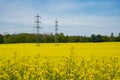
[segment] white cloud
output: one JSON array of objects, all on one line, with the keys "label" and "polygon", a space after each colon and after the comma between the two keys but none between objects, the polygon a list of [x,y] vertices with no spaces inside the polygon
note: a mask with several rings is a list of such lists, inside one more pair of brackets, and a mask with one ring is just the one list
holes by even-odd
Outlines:
[{"label": "white cloud", "polygon": [[112,1],[83,1],[69,0],[51,0],[49,1],[43,6],[44,8],[45,9],[50,13],[48,14],[52,13],[53,14],[54,13],[61,14],[65,15],[65,11],[67,16],[67,14],[70,14],[68,13],[73,13],[74,14],[76,12],[80,14],[87,14],[88,11],[88,15],[90,11],[89,10],[90,8],[92,12],[94,9],[95,12],[99,11],[97,12],[105,13],[103,12],[108,13],[113,11],[110,11],[115,9],[113,8],[115,5],[116,4],[114,0],[114,2]]},{"label": "white cloud", "polygon": [[[67,0],[63,2],[64,1],[53,0],[53,2],[49,2],[44,5],[42,10],[38,9],[35,9],[29,2],[29,0],[23,3],[24,2],[20,1],[16,0],[16,2],[9,4],[8,2],[8,4],[4,6],[2,4],[3,9],[0,9],[0,11],[4,11],[1,13],[0,14],[0,23],[4,24],[2,25],[0,25],[0,33],[8,32],[12,33],[29,32],[33,32],[34,16],[39,12],[42,18],[42,26],[44,31],[42,32],[54,32],[54,27],[55,23],[54,23],[57,16],[59,23],[59,32],[62,32],[66,34],[70,34],[74,35],[83,34],[91,35],[92,33],[96,33],[107,34],[112,32],[116,32],[118,33],[120,29],[119,27],[120,23],[120,17],[108,16],[100,16],[94,15],[94,16],[86,14],[82,15],[66,14],[63,13],[65,12],[75,10],[80,10],[80,11],[86,8],[96,6],[101,6],[101,4],[94,2],[81,3],[77,3],[72,1]],[[104,4],[102,5],[109,7],[109,6],[113,6],[112,2],[110,5]],[[50,12],[51,10],[52,12],[52,13]],[[44,10],[45,9],[47,10]]]}]

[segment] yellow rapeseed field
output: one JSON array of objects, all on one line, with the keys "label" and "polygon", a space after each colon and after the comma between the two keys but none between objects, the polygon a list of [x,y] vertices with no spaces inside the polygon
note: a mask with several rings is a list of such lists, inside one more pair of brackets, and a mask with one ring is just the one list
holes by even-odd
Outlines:
[{"label": "yellow rapeseed field", "polygon": [[37,44],[33,43],[28,43],[30,44],[25,43],[19,44],[0,44],[0,80],[120,80],[120,43],[118,42],[109,42],[105,43],[60,43],[56,45],[57,44],[51,43],[42,43],[37,46]]},{"label": "yellow rapeseed field", "polygon": [[56,45],[53,43],[41,43],[40,46],[36,46],[38,45],[34,43],[29,44],[23,43],[25,44],[1,44],[0,47],[0,54],[1,58],[2,56],[6,57],[10,57],[14,55],[14,53],[16,53],[20,56],[24,56],[29,55],[27,56],[33,55],[31,56],[38,54],[48,56],[66,56],[70,54],[71,52],[72,51],[74,55],[83,56],[88,56],[92,55],[101,56],[120,56],[120,43],[118,42],[109,42],[105,43],[59,43],[58,46],[54,46]]}]

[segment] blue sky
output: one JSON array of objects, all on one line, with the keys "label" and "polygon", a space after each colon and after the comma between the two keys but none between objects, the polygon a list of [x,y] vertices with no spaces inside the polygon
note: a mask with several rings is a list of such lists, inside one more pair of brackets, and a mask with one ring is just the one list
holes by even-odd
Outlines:
[{"label": "blue sky", "polygon": [[16,33],[35,33],[35,30],[33,30],[34,25],[35,15],[38,14],[43,18],[41,18],[42,24],[40,25],[44,28],[41,31],[41,33],[55,33],[54,28],[56,17],[58,20],[59,24],[59,32],[61,32],[68,35],[84,35],[89,36],[92,34],[96,34],[109,35],[113,32],[116,36],[120,31],[120,0],[0,0],[0,34],[9,33],[13,34]]}]

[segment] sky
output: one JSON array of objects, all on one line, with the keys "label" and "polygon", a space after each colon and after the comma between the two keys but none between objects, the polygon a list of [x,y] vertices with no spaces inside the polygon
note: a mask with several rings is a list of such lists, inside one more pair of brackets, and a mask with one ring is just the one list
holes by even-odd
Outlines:
[{"label": "sky", "polygon": [[41,17],[41,22],[40,26],[43,27],[40,31],[40,33],[55,33],[55,21],[57,17],[58,23],[58,31],[59,33],[63,33],[66,35],[78,35],[89,36],[92,34],[111,35],[109,34],[114,33],[114,35],[118,35],[118,34],[120,31],[120,0],[0,0],[0,34],[4,34],[8,33],[12,34],[23,33],[34,33],[36,32],[34,28],[32,28],[36,25],[34,25],[35,17],[38,13]]}]

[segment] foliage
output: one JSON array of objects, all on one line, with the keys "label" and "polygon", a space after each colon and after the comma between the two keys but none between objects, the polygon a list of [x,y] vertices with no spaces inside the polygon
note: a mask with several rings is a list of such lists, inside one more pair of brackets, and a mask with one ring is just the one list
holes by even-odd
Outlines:
[{"label": "foliage", "polygon": [[[39,42],[42,43],[54,43],[55,41],[55,35],[51,33],[49,34],[41,34],[37,35],[39,36],[38,38],[36,34],[21,33],[19,34],[13,34],[9,35],[11,34],[4,35],[0,35],[0,43],[35,43],[37,42],[37,38]],[[64,35],[63,33],[59,33],[58,36],[58,42],[61,43],[76,42],[117,42],[115,41],[120,42],[120,34],[117,35],[119,36],[114,36],[112,32],[111,35],[112,36],[103,36],[99,34],[98,35],[92,34],[90,37],[86,36],[72,36]]]},{"label": "foliage", "polygon": [[4,38],[2,34],[0,34],[0,44],[4,42]]}]

